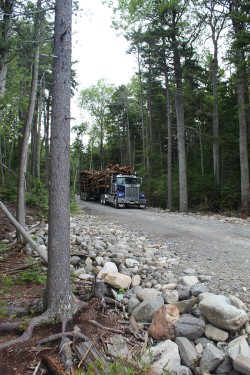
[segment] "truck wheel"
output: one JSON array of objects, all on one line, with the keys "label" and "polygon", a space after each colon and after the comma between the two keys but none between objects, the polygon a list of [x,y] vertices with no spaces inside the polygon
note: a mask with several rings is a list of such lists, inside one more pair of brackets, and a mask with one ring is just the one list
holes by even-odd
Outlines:
[{"label": "truck wheel", "polygon": [[85,200],[85,201],[89,201],[90,199],[89,193],[86,193]]}]

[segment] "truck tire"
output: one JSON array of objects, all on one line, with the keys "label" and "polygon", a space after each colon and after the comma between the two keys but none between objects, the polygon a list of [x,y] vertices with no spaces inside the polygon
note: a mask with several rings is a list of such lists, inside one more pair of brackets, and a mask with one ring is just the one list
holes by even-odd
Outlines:
[{"label": "truck tire", "polygon": [[102,205],[106,205],[107,203],[105,197],[105,195],[101,195],[101,203]]}]

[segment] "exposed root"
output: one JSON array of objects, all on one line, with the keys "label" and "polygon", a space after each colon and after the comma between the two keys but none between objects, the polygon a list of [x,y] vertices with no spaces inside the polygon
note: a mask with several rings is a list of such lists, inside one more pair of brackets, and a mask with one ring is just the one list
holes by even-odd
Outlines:
[{"label": "exposed root", "polygon": [[6,342],[0,345],[0,350],[5,349],[3,348],[8,348],[16,344],[22,343],[29,340],[30,339],[35,328],[36,327],[44,323],[48,323],[52,319],[56,317],[50,312],[52,311],[48,310],[43,313],[43,314],[32,319],[30,321],[26,330],[25,331],[21,336],[16,339]]},{"label": "exposed root", "polygon": [[23,323],[24,325],[24,320],[19,320],[21,321],[12,322],[8,322],[0,324],[0,332],[8,332],[18,329]]}]

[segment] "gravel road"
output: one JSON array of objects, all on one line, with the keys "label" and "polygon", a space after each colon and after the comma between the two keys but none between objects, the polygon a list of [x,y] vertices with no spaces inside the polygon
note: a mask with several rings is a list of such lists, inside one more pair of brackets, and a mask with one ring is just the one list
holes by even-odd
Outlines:
[{"label": "gravel road", "polygon": [[111,206],[104,206],[96,202],[83,202],[77,196],[77,201],[83,210],[93,215],[103,218],[108,226],[113,225],[117,225],[122,226],[125,230],[136,232],[146,235],[154,242],[164,242],[168,244],[169,250],[173,251],[180,259],[177,272],[181,275],[185,268],[192,268],[201,274],[211,276],[210,286],[213,292],[227,294],[233,294],[239,297],[247,303],[250,303],[250,274],[249,270],[250,260],[250,219],[245,220],[237,218],[214,215],[184,214],[168,212],[163,210],[150,208],[142,210],[136,208],[122,209],[116,209]]}]

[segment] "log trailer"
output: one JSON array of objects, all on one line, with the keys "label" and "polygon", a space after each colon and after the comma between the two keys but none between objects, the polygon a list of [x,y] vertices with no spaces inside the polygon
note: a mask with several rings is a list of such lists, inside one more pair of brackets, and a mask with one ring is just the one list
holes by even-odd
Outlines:
[{"label": "log trailer", "polygon": [[132,168],[128,166],[121,166],[118,164],[110,164],[106,169],[100,172],[93,170],[85,170],[80,172],[80,199],[87,201],[91,199],[100,200],[101,204],[112,204],[116,208],[124,208],[130,206],[135,206],[139,208],[145,208],[146,204],[145,194],[140,191],[140,187],[142,182],[142,178],[136,176]]}]

